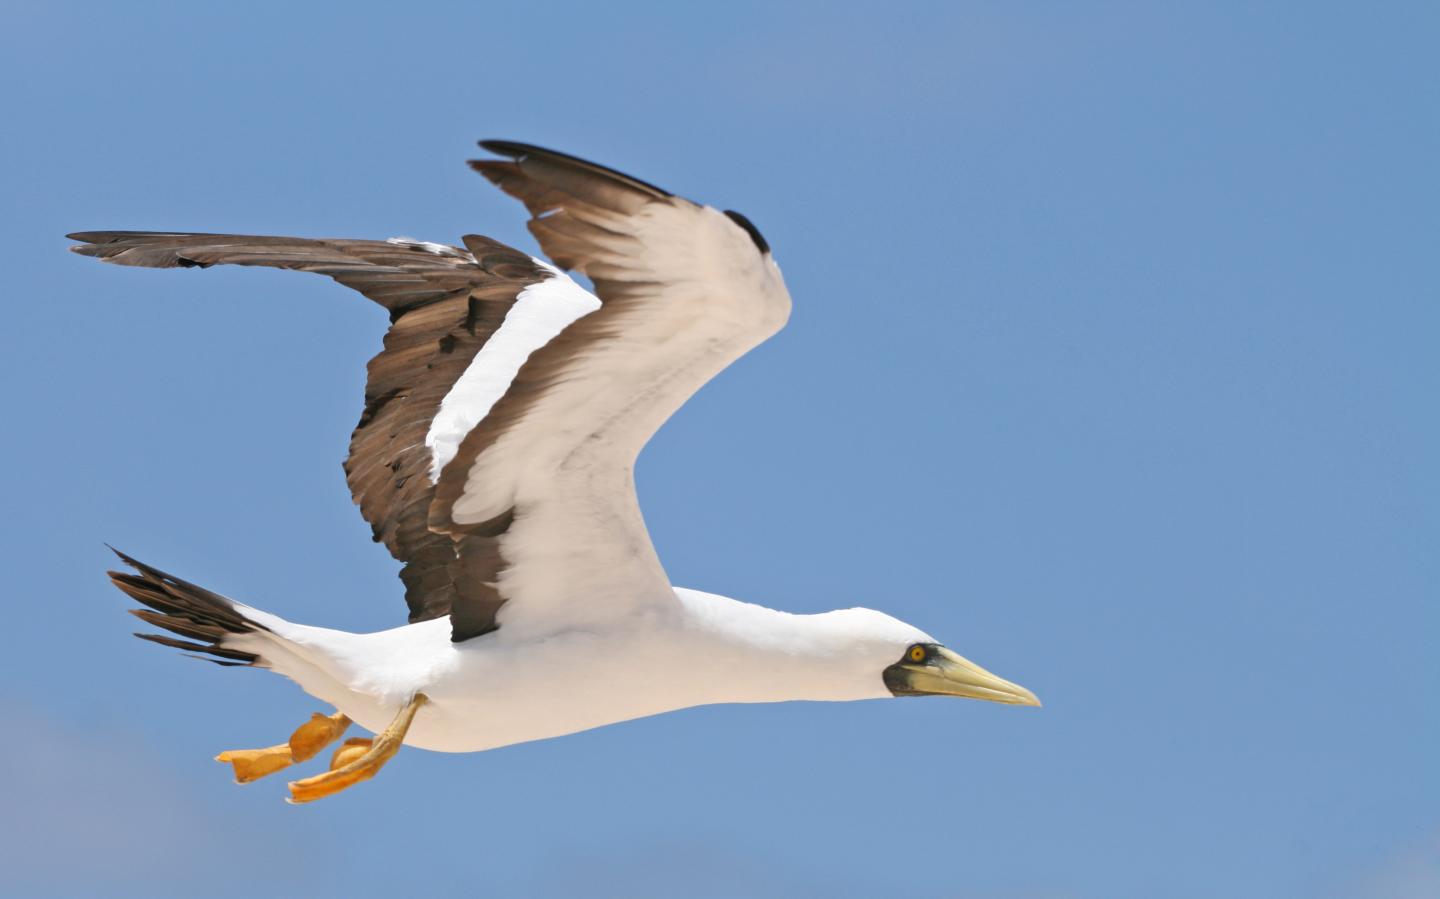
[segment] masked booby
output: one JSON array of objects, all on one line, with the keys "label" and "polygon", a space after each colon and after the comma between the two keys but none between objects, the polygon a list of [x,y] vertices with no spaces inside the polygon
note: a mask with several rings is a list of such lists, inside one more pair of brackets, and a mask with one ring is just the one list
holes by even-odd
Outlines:
[{"label": "masked booby", "polygon": [[[529,209],[529,228],[553,265],[482,236],[466,235],[460,247],[402,238],[364,240],[117,231],[75,233],[73,251],[115,264],[151,267],[263,266],[325,274],[387,309],[391,323],[381,352],[369,362],[364,406],[344,469],[354,500],[384,546],[400,561],[410,622],[394,629],[364,634],[298,624],[214,593],[121,554],[132,571],[109,573],[116,586],[145,607],[132,613],[172,635],[136,634],[229,665],[269,668],[336,710],[302,724],[286,743],[220,754],[244,783],[306,760],[340,738],[352,721],[378,736],[344,740],[324,773],[289,783],[291,802],[311,802],[373,776],[403,744],[444,752],[476,752],[703,704],[945,695],[1038,706],[1034,694],[975,665],[915,627],[869,608],[796,615],[670,584],[649,539],[633,489],[633,463],[652,433],[706,381],[785,325],[792,302],[766,240],[744,215],[700,205],[635,178],[565,154],[509,141],[483,141],[491,156],[469,165]],[[562,270],[588,275],[593,295]]]}]

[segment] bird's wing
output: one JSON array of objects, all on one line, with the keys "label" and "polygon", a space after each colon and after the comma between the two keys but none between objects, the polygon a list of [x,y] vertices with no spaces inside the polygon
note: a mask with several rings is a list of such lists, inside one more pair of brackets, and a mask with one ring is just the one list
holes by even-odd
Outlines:
[{"label": "bird's wing", "polygon": [[439,478],[429,526],[454,535],[494,535],[504,564],[498,583],[501,595],[513,600],[498,612],[501,626],[540,630],[586,624],[675,600],[644,526],[634,491],[632,472],[637,455],[657,428],[710,378],[781,328],[789,315],[790,298],[762,237],[742,216],[705,207],[596,164],[523,144],[487,141],[481,147],[505,158],[474,161],[470,165],[530,209],[530,229],[554,263],[589,276],[601,303],[599,310],[576,320],[530,356],[503,396],[468,434]]},{"label": "bird's wing", "polygon": [[[353,434],[345,470],[352,495],[375,535],[404,565],[401,572],[412,622],[450,615],[474,631],[490,628],[501,601],[485,584],[495,580],[495,564],[467,542],[427,528],[437,474],[469,427],[483,415],[529,352],[571,320],[598,307],[600,302],[545,265],[486,237],[466,236],[462,248],[402,239],[380,241],[147,232],[86,232],[68,235],[85,243],[74,251],[117,264],[153,267],[207,267],[218,263],[263,266],[326,274],[388,309],[392,321],[381,352],[369,362],[364,410]],[[550,301],[528,319],[529,333],[518,321],[501,336],[496,335],[529,290]],[[489,348],[487,371],[470,371],[482,348]],[[557,280],[572,287],[567,291],[541,288]]]},{"label": "bird's wing", "polygon": [[487,142],[485,148],[508,158],[471,164],[531,209],[531,231],[554,261],[591,277],[598,299],[553,268],[484,238],[466,237],[466,249],[402,240],[383,242],[115,232],[78,233],[78,252],[122,264],[163,267],[238,263],[326,273],[389,309],[392,321],[383,352],[370,362],[365,407],[346,468],[351,490],[377,535],[401,561],[413,621],[449,613],[456,642],[502,627],[533,633],[590,625],[674,603],[673,593],[648,537],[633,490],[632,465],[648,438],[693,392],[739,356],[780,329],[788,316],[790,300],[762,237],[744,217],[707,208],[589,162],[519,144]]}]

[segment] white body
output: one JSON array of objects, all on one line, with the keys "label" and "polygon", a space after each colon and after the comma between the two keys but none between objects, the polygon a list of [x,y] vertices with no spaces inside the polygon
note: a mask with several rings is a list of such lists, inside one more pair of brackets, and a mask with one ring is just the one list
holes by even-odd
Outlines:
[{"label": "white body", "polygon": [[869,609],[849,609],[813,615],[795,615],[702,592],[676,588],[675,603],[595,629],[565,631],[529,639],[505,628],[458,644],[450,642],[450,623],[445,617],[367,635],[295,624],[258,610],[242,608],[243,614],[270,629],[226,638],[225,646],[260,654],[262,664],[294,680],[311,695],[333,705],[367,730],[382,731],[416,692],[431,700],[417,715],[404,743],[444,752],[469,752],[553,737],[696,705],[797,700],[852,700],[890,696],[880,673],[911,643],[931,640],[926,634],[887,615]]}]

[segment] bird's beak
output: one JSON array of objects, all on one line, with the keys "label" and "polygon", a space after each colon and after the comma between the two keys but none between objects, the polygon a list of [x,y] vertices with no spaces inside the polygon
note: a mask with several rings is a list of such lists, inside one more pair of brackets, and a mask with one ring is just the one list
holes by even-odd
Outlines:
[{"label": "bird's beak", "polygon": [[918,664],[900,663],[887,672],[887,681],[896,695],[946,695],[1017,705],[1040,706],[1040,701],[1030,690],[1001,678],[946,648],[936,647],[928,661]]}]

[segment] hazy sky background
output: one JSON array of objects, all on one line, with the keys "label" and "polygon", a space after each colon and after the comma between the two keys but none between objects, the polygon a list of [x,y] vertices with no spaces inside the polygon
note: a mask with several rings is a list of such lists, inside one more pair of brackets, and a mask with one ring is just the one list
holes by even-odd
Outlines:
[{"label": "hazy sky background", "polygon": [[[0,891],[26,895],[404,895],[1061,899],[1440,896],[1440,662],[1438,658],[1440,234],[1440,15],[1432,3],[720,4],[385,4],[5,3],[0,34],[3,179],[6,572],[0,713]],[[280,741],[318,705],[280,677],[199,664],[133,639],[102,540],[202,584],[301,621],[368,631],[404,620],[396,567],[352,507],[339,466],[386,319],[380,309],[323,278],[241,269],[165,272],[111,268],[65,253],[67,230],[133,228],[444,240],[477,231],[533,250],[520,207],[463,166],[479,137],[523,139],[596,159],[701,201],[746,212],[770,239],[796,301],[790,328],[702,391],[651,444],[637,473],[650,528],[675,582],[802,612],[865,604],[899,615],[1043,697],[1042,711],[942,700],[704,708],[475,756],[405,752],[373,783],[312,807],[287,808],[279,780],[235,788],[214,752]]]}]

